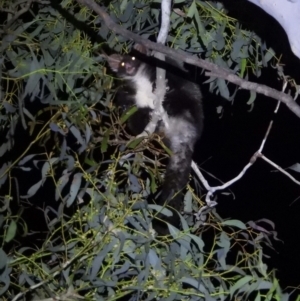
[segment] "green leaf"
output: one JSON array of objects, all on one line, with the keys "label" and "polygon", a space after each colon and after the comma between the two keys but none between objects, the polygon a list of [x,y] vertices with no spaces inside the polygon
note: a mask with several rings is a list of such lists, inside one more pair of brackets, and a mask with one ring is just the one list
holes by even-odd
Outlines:
[{"label": "green leaf", "polygon": [[0,270],[3,270],[7,264],[8,262],[8,258],[5,252],[4,252],[2,248],[0,248]]},{"label": "green leaf", "polygon": [[122,15],[128,3],[128,0],[122,0],[122,2],[120,6],[120,11]]},{"label": "green leaf", "polygon": [[148,254],[149,262],[153,269],[155,269],[159,267],[161,267],[161,261],[156,252],[154,251],[156,250],[150,249]]},{"label": "green leaf", "polygon": [[[134,5],[132,1],[128,2],[130,3],[126,3],[126,5],[123,10],[119,16],[120,21],[124,23],[127,22],[132,15],[133,5]],[[127,0],[124,0],[124,2],[127,2]],[[124,10],[125,8],[125,12]]]},{"label": "green leaf", "polygon": [[35,195],[36,193],[42,185],[44,183],[44,179],[42,179],[36,183],[29,188],[26,195],[23,195],[19,197],[23,199],[25,198],[29,198]]},{"label": "green leaf", "polygon": [[217,81],[217,83],[221,96],[228,100],[229,100],[229,90],[225,80],[223,79],[218,78]]},{"label": "green leaf", "polygon": [[123,114],[120,119],[121,124],[125,123],[128,119],[130,117],[139,110],[138,109],[136,106],[134,106],[132,107]]},{"label": "green leaf", "polygon": [[199,251],[203,252],[202,253],[204,252],[204,248],[205,244],[203,240],[199,237],[197,235],[191,234],[187,234],[193,241],[194,239],[194,241],[198,247]]},{"label": "green leaf", "polygon": [[[150,180],[150,185],[151,193],[155,193],[157,190],[157,186],[158,188],[155,176],[151,170],[149,170],[149,174],[151,179]],[[150,179],[147,179],[147,185],[149,180]]]},{"label": "green leaf", "polygon": [[140,138],[135,138],[127,144],[127,147],[131,149],[135,149],[137,145],[139,145],[144,139],[144,137],[138,137]]},{"label": "green leaf", "polygon": [[264,59],[265,63],[266,63],[274,57],[275,57],[275,53],[273,49],[271,48],[269,48],[266,53],[264,57]]},{"label": "green leaf", "polygon": [[238,220],[226,220],[228,221],[223,221],[221,224],[223,225],[232,226],[245,230],[247,229],[246,225],[242,222]]},{"label": "green leaf", "polygon": [[55,194],[55,200],[57,201],[61,196],[62,191],[65,186],[69,181],[69,180],[71,173],[65,173],[59,178],[58,183],[57,187],[56,185]]},{"label": "green leaf", "polygon": [[187,16],[189,18],[193,18],[197,10],[195,1],[193,1],[188,11]]},{"label": "green leaf", "polygon": [[58,162],[59,159],[54,157],[51,157],[49,161],[45,162],[42,167],[41,176],[42,174],[42,179],[45,179],[47,177],[51,167],[54,163]]},{"label": "green leaf", "polygon": [[299,173],[300,171],[300,164],[298,163],[293,164],[292,166],[288,167],[287,168],[295,171]]},{"label": "green leaf", "polygon": [[69,196],[66,201],[67,207],[70,207],[73,203],[76,197],[80,187],[82,180],[83,173],[76,173],[73,178],[70,189],[69,194]]},{"label": "green leaf", "polygon": [[235,291],[239,290],[246,285],[248,285],[249,282],[253,280],[254,280],[253,276],[247,276],[249,275],[245,276],[237,281],[231,288],[230,286],[230,293],[231,299]]},{"label": "green leaf", "polygon": [[105,153],[107,150],[108,146],[108,142],[110,133],[110,129],[107,129],[105,132],[105,133],[101,142],[101,153]]},{"label": "green leaf", "polygon": [[216,50],[220,51],[220,50],[224,49],[225,45],[225,41],[224,34],[225,25],[220,27],[219,28],[215,36],[215,40],[217,44],[216,47],[215,45]]},{"label": "green leaf", "polygon": [[191,212],[193,211],[192,206],[193,206],[192,201],[192,195],[190,191],[188,190],[184,197],[184,212],[192,213]]},{"label": "green leaf", "polygon": [[0,187],[5,183],[8,177],[8,173],[6,173],[8,166],[8,165],[9,164],[5,163],[1,166],[0,167]]},{"label": "green leaf", "polygon": [[[197,26],[198,32],[199,35],[203,35],[205,32],[205,28],[201,21],[198,10],[197,9],[195,4],[195,7],[194,14]],[[195,46],[194,44],[193,46]]]},{"label": "green leaf", "polygon": [[6,233],[5,240],[4,238],[5,242],[9,242],[14,238],[16,234],[17,226],[16,222],[13,220],[11,220],[10,224]]},{"label": "green leaf", "polygon": [[193,287],[200,291],[201,292],[207,295],[209,295],[208,291],[207,290],[198,278],[196,281],[196,279],[189,277],[183,277],[181,280],[182,283],[184,283],[188,284]]},{"label": "green leaf", "polygon": [[240,61],[239,65],[240,67],[240,77],[243,78],[244,76],[244,72],[245,74],[247,64],[247,60],[246,58],[242,58]]},{"label": "green leaf", "polygon": [[149,206],[148,204],[149,208],[153,209],[161,214],[166,215],[168,217],[169,217],[173,216],[173,212],[169,209],[161,206],[162,205],[149,204]]},{"label": "green leaf", "polygon": [[232,43],[232,48],[231,57],[233,61],[236,61],[238,57],[240,57],[241,52],[241,48],[244,46],[245,42],[242,38],[238,38],[240,39],[235,40],[233,44]]},{"label": "green leaf", "polygon": [[250,97],[248,101],[247,102],[248,105],[254,104],[253,103],[255,100],[257,95],[256,91],[250,90]]}]

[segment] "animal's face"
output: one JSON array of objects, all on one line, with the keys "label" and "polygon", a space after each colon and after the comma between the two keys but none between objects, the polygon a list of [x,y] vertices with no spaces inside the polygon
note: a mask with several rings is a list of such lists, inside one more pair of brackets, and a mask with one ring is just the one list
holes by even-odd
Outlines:
[{"label": "animal's face", "polygon": [[137,60],[134,56],[124,55],[114,54],[108,57],[108,62],[110,67],[113,71],[117,73],[118,76],[123,77],[132,77],[136,74],[141,63],[139,60]]}]

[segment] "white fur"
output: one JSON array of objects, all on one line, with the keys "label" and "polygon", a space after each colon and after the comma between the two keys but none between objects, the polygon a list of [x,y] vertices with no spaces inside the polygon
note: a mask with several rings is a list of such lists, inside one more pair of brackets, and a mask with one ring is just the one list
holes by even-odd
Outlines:
[{"label": "white fur", "polygon": [[185,118],[179,117],[169,117],[168,120],[168,124],[165,124],[164,133],[165,131],[165,136],[170,140],[171,144],[171,149],[172,149],[176,152],[182,148],[182,144],[188,146],[192,151],[194,146],[195,145],[193,145],[195,141],[197,136],[197,132],[195,127],[192,123],[187,121]]},{"label": "white fur", "polygon": [[143,108],[145,107],[149,107],[154,110],[154,105],[155,95],[153,92],[153,86],[150,80],[143,71],[144,70],[143,66],[141,66],[136,74],[132,79],[132,80],[136,86],[136,90],[137,92],[135,96],[136,103],[137,107]]}]

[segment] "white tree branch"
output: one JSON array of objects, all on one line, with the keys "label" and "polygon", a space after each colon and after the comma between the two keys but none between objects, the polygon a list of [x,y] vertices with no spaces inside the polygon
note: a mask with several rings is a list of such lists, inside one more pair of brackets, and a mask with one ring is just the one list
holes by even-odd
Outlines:
[{"label": "white tree branch", "polygon": [[288,37],[292,51],[300,59],[300,32],[299,28],[300,16],[300,1],[296,0],[247,0],[263,9],[266,12],[272,16],[278,21],[285,31]]},{"label": "white tree branch", "polygon": [[165,44],[168,36],[170,24],[171,6],[171,0],[162,0],[161,7],[161,26],[159,34],[157,39],[157,43]]},{"label": "white tree branch", "polygon": [[[166,127],[168,124],[168,117],[166,113],[163,109],[162,104],[165,95],[166,89],[166,83],[165,79],[166,71],[163,69],[156,67],[156,87],[155,94],[156,96],[154,104],[154,109],[152,113],[152,117],[150,121],[143,132],[138,136],[146,136],[153,133],[155,131],[157,124],[162,119]],[[171,6],[171,0],[162,0],[161,7],[161,26],[157,40],[157,43],[164,45],[166,42],[168,36],[170,24]],[[165,55],[159,52],[155,52],[154,56],[163,62],[165,59]]]}]

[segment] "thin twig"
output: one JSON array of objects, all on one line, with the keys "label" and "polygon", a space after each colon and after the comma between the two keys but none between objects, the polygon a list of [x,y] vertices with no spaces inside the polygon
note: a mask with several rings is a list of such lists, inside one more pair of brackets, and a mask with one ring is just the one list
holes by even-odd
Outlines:
[{"label": "thin twig", "polygon": [[295,178],[282,168],[278,165],[266,157],[262,154],[258,154],[260,155],[258,156],[267,162],[278,170],[282,173],[288,177],[294,182],[298,185],[300,185],[300,181],[296,180]]}]

